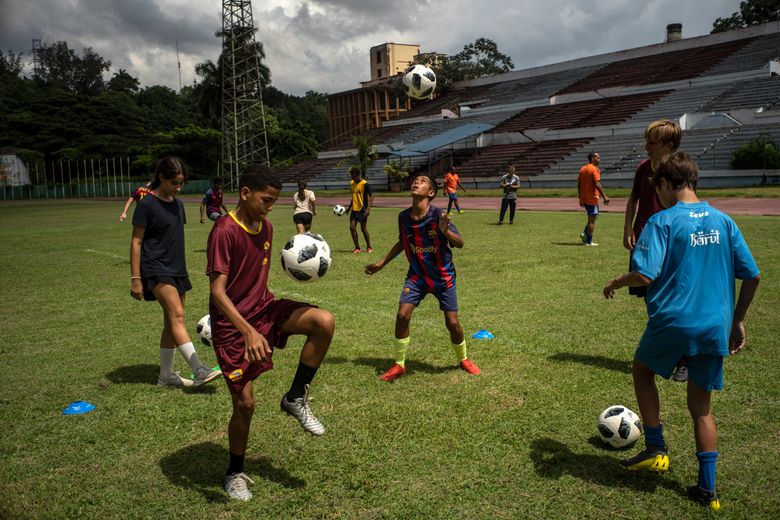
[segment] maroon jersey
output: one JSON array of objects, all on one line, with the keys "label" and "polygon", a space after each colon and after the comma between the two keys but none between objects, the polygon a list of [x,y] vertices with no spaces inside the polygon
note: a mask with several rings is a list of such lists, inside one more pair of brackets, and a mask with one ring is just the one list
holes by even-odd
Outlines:
[{"label": "maroon jersey", "polygon": [[638,165],[635,175],[632,190],[630,195],[631,199],[638,202],[638,210],[633,225],[633,230],[636,238],[638,239],[644,226],[652,215],[664,209],[657,195],[655,188],[652,183],[653,172],[650,159],[646,159]]},{"label": "maroon jersey", "polygon": [[[267,287],[273,230],[270,221],[264,220],[259,231],[254,233],[247,229],[237,221],[231,212],[228,217],[221,218],[216,221],[209,235],[207,246],[207,276],[214,272],[227,275],[226,288],[227,295],[242,316],[250,323],[254,323],[259,316],[263,314],[274,299],[274,296]],[[211,298],[209,307],[211,318],[212,337],[215,347],[232,344],[243,337],[237,329],[222,313]]]}]

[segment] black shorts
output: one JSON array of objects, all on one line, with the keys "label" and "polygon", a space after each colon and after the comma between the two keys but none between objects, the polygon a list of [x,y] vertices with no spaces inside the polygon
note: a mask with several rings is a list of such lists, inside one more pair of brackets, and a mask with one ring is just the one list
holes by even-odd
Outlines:
[{"label": "black shorts", "polygon": [[359,211],[355,211],[353,210],[350,214],[350,220],[354,220],[361,223],[366,223],[367,221],[368,215],[363,210]]},{"label": "black shorts", "polygon": [[293,220],[295,224],[301,224],[305,226],[310,225],[312,222],[313,215],[309,212],[302,212],[293,215]]},{"label": "black shorts", "polygon": [[153,290],[159,283],[171,285],[176,288],[179,294],[182,295],[193,288],[192,287],[188,276],[176,276],[158,275],[142,279],[144,301],[156,301]]}]

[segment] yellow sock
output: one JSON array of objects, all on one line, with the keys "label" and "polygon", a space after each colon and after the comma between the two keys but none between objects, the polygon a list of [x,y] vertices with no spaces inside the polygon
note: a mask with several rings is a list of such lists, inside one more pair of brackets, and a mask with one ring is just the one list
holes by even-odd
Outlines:
[{"label": "yellow sock", "polygon": [[452,347],[458,359],[458,363],[460,363],[466,359],[467,359],[467,350],[465,338],[460,344],[452,343]]},{"label": "yellow sock", "polygon": [[409,346],[410,342],[410,336],[402,339],[396,339],[396,356],[395,363],[403,367],[405,366],[405,356]]}]

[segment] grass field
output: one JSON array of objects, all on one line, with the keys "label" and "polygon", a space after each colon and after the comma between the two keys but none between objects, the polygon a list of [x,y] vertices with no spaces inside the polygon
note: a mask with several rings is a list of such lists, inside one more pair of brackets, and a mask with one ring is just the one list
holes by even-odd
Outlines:
[{"label": "grass field", "polygon": [[[696,479],[695,449],[682,384],[658,381],[673,470],[662,476],[624,472],[617,463],[626,453],[606,449],[595,436],[595,417],[607,405],[624,404],[635,409],[629,362],[645,321],[644,304],[624,291],[608,302],[600,293],[605,281],[627,268],[627,255],[621,244],[622,215],[604,214],[597,224],[598,249],[578,246],[583,213],[521,213],[515,226],[495,226],[495,211],[471,211],[455,218],[467,245],[456,253],[461,321],[468,335],[483,327],[496,335],[492,341],[469,340],[470,354],[484,372],[477,378],[457,369],[437,303],[429,297],[414,314],[407,376],[390,385],[377,378],[391,363],[393,320],[407,263],[401,258],[373,277],[363,275],[362,266],[385,252],[395,239],[396,209],[374,209],[370,225],[376,253],[352,256],[347,220],[323,211],[314,220],[314,231],[324,234],[334,251],[331,272],[315,285],[296,284],[273,263],[270,285],[278,296],[311,301],[335,313],[337,330],[329,355],[314,382],[312,407],[328,429],[321,439],[304,435],[297,422],[279,412],[278,401],[291,382],[301,338],[275,356],[276,368],[256,381],[257,406],[246,464],[255,498],[247,503],[229,502],[220,486],[228,458],[226,432],[231,400],[223,382],[189,392],[156,389],[161,313],[158,304],[138,302],[129,297],[129,224],[116,220],[122,203],[71,201],[0,203],[0,264],[3,288],[0,359],[6,375],[0,381],[0,518],[513,518],[706,518],[710,513],[685,499],[685,487]],[[748,316],[748,349],[726,362],[726,389],[714,396],[714,412],[720,433],[718,480],[723,518],[778,518],[780,514],[780,357],[778,351],[780,240],[777,217],[736,217],[762,271],[762,284]],[[188,204],[187,260],[194,287],[186,299],[190,328],[208,309],[204,246],[211,224],[198,224],[196,204]],[[278,206],[270,216],[276,227],[275,253],[293,230],[290,207]],[[96,404],[93,413],[65,417],[61,411],[74,399]],[[213,352],[203,345],[198,351],[207,364],[216,361]],[[188,375],[186,364],[177,356],[176,369]]]}]

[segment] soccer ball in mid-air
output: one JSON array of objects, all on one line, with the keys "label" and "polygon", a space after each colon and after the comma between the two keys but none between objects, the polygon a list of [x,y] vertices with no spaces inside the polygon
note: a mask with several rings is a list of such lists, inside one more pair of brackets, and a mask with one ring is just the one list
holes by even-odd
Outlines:
[{"label": "soccer ball in mid-air", "polygon": [[414,64],[405,71],[402,78],[402,83],[405,87],[406,93],[409,97],[416,99],[422,99],[430,97],[433,93],[436,87],[436,75],[429,67],[419,64]]},{"label": "soccer ball in mid-air", "polygon": [[201,318],[198,322],[196,326],[196,332],[202,343],[210,347],[212,346],[212,341],[211,324],[210,315],[208,314]]},{"label": "soccer ball in mid-air", "polygon": [[331,252],[327,243],[320,234],[308,233],[294,235],[284,246],[281,252],[282,267],[288,275],[296,281],[305,282],[316,281],[327,273],[331,263]]},{"label": "soccer ball in mid-air", "polygon": [[615,448],[625,448],[631,445],[638,440],[642,433],[642,426],[639,417],[632,411],[626,407],[621,405],[615,405],[607,408],[599,415],[597,423],[598,434],[603,441]]},{"label": "soccer ball in mid-air", "polygon": [[346,208],[343,206],[339,205],[335,205],[333,208],[333,213],[338,216],[343,216],[346,212]]}]

